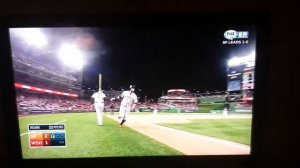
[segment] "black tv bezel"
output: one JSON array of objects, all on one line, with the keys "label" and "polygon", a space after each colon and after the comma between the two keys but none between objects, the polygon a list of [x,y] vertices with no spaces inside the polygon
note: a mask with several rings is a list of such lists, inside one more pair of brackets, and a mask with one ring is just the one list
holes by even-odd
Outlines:
[{"label": "black tv bezel", "polygon": [[[0,42],[1,46],[0,51],[1,61],[0,66],[1,90],[0,94],[2,103],[1,112],[4,117],[3,119],[5,126],[5,138],[7,148],[8,160],[9,165],[17,167],[79,167],[98,167],[100,165],[111,167],[164,167],[168,166],[183,167],[199,166],[212,167],[239,165],[248,166],[255,163],[261,158],[262,148],[259,137],[264,133],[264,125],[268,121],[263,104],[267,101],[266,85],[268,80],[267,74],[268,64],[268,57],[270,21],[269,15],[265,13],[198,13],[182,14],[178,13],[168,14],[119,14],[85,15],[73,14],[75,15],[51,15],[11,16],[0,17],[1,26],[0,29]],[[22,159],[21,145],[19,136],[18,115],[16,105],[12,63],[9,36],[9,28],[16,27],[68,27],[125,26],[129,27],[134,26],[177,26],[192,25],[198,26],[208,24],[217,26],[220,25],[252,25],[256,26],[256,31],[257,35],[256,40],[256,51],[255,86],[251,141],[251,151],[250,155],[213,155],[209,156],[205,155],[195,156],[163,156],[113,157],[91,158],[50,159]]]}]

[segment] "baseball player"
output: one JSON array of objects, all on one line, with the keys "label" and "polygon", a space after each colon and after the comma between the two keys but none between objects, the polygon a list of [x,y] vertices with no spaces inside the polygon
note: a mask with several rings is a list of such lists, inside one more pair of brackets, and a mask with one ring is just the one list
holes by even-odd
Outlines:
[{"label": "baseball player", "polygon": [[104,103],[104,98],[107,96],[102,92],[103,91],[99,89],[99,91],[94,93],[92,96],[92,104],[94,104],[94,107],[96,111],[97,118],[97,122],[99,126],[102,126],[103,124],[103,118],[102,120],[103,115]]},{"label": "baseball player", "polygon": [[[134,110],[138,101],[137,96],[134,92],[135,88],[135,86],[134,85],[130,85],[130,89],[129,91],[125,91],[119,96],[117,97],[119,98],[121,97],[122,99],[119,112],[118,118],[120,121],[120,125],[119,123],[120,128],[124,126],[123,125],[125,122],[129,113],[129,112]],[[111,101],[116,99],[114,98],[112,98]]]}]

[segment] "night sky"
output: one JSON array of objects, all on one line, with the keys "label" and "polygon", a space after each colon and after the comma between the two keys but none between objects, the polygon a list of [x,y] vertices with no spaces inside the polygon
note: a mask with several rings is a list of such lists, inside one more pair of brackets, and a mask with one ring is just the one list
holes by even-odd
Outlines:
[{"label": "night sky", "polygon": [[[109,27],[90,30],[98,44],[94,51],[88,50],[93,53],[85,67],[83,73],[83,87],[95,89],[98,84],[98,73],[103,74],[102,89],[106,90],[110,88],[117,90],[122,88],[127,89],[130,84],[135,84],[137,88],[142,90],[142,96],[146,95],[150,98],[158,98],[161,94],[169,89],[181,89],[205,91],[226,90],[227,84],[226,69],[227,61],[231,56],[248,54],[255,48],[254,31],[251,31],[251,27],[214,27],[210,26],[196,27],[179,27],[154,27],[150,28],[142,27],[129,28],[131,27],[121,28]],[[225,31],[230,29],[241,31],[250,31],[250,44],[245,45],[223,45],[221,41],[226,40],[223,35]]]}]

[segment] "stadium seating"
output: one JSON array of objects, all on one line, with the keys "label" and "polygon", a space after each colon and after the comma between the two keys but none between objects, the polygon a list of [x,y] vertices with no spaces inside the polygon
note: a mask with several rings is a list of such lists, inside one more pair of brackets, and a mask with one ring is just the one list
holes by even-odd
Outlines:
[{"label": "stadium seating", "polygon": [[[81,76],[79,72],[75,72],[71,73],[65,70],[60,70],[56,69],[52,66],[48,65],[49,63],[37,59],[32,56],[24,56],[19,50],[21,49],[15,49],[13,53],[12,53],[14,64],[14,71],[16,78],[20,80],[18,82],[30,84],[34,84],[39,83],[39,86],[47,87],[51,85],[55,86],[55,89],[63,88],[65,89],[67,88],[78,91],[81,89]],[[31,81],[27,81],[28,77],[29,75]]]},{"label": "stadium seating", "polygon": [[77,98],[71,98],[63,96],[58,96],[47,94],[42,93],[44,94],[39,93],[20,91],[21,90],[17,91],[17,102],[18,112],[22,114],[29,113],[46,113],[53,112],[51,113],[58,112],[79,112],[94,111],[93,107],[90,106],[90,102],[87,100],[85,100]]}]

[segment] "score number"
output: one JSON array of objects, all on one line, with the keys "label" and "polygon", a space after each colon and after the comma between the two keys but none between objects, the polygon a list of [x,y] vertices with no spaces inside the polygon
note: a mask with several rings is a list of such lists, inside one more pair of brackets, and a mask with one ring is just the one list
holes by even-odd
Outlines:
[{"label": "score number", "polygon": [[[31,148],[44,147],[61,147],[66,146],[66,133],[63,124],[63,130],[56,130],[58,129],[59,125],[57,126],[53,125],[49,125],[48,130],[37,130],[31,131],[29,129],[29,145]],[[56,126],[57,128],[55,128]]]}]

